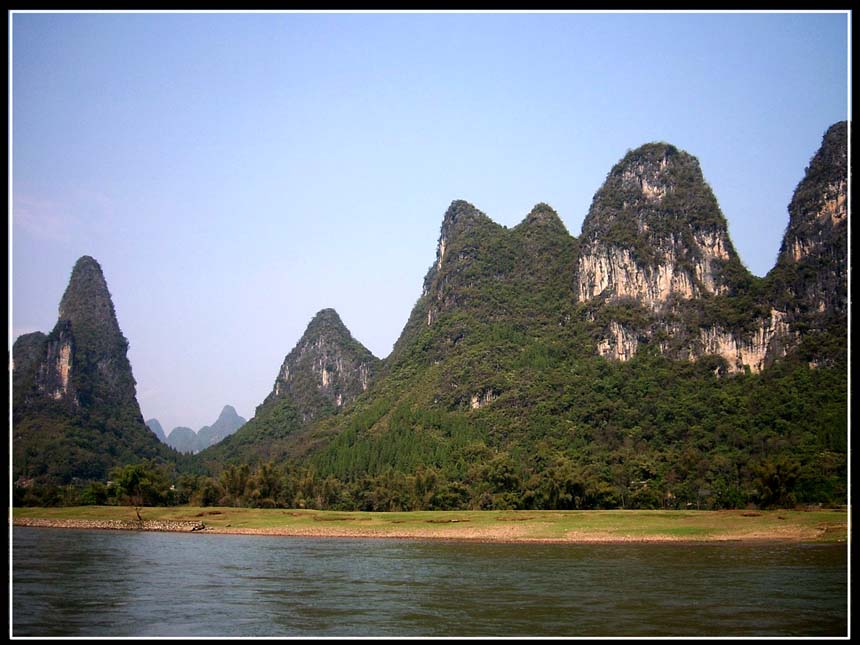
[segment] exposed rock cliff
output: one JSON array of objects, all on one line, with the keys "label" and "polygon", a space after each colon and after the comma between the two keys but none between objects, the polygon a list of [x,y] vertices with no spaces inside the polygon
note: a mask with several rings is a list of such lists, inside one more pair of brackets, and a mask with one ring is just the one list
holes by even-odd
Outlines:
[{"label": "exposed rock cliff", "polygon": [[769,318],[757,321],[755,329],[751,332],[740,333],[719,325],[699,329],[701,347],[694,357],[704,355],[717,355],[725,359],[729,372],[741,372],[748,368],[755,374],[786,354],[796,335],[787,324],[784,312],[772,308]]},{"label": "exposed rock cliff", "polygon": [[832,125],[825,134],[820,148],[813,158],[788,207],[789,219],[775,269],[771,273],[775,299],[795,320],[814,325],[821,325],[828,316],[844,316],[847,312],[848,297],[847,286],[847,248],[848,226],[847,186],[848,182],[847,151],[847,121]]},{"label": "exposed rock cliff", "polygon": [[72,331],[71,321],[61,319],[47,339],[45,360],[41,362],[37,375],[37,384],[40,391],[57,400],[66,399],[75,405],[79,405],[74,384],[69,381],[72,371],[72,359],[75,354],[75,340]]},{"label": "exposed rock cliff", "polygon": [[847,323],[847,122],[840,122],[828,129],[788,207],[789,220],[776,265],[753,293],[738,299],[741,305],[762,310],[745,327],[731,326],[729,321],[720,321],[700,329],[701,353],[713,353],[726,358],[730,371],[739,371],[747,367],[755,373],[790,353],[814,365],[844,358]]},{"label": "exposed rock cliff", "polygon": [[297,435],[311,427],[312,423],[338,414],[371,387],[378,377],[382,362],[351,335],[334,309],[324,309],[316,314],[295,346],[286,356],[276,378],[272,391],[256,409],[255,416],[235,432],[216,444],[200,452],[198,458],[211,468],[217,468],[226,463],[252,463],[271,459],[278,460],[294,449]]},{"label": "exposed rock cliff", "polygon": [[599,297],[606,299],[625,297],[635,298],[654,311],[660,310],[670,298],[691,299],[704,294],[728,294],[733,286],[732,274],[724,269],[732,263],[737,270],[740,264],[727,232],[726,223],[694,157],[667,144],[647,144],[627,154],[610,172],[605,183],[597,193],[584,223],[576,277],[579,301],[586,302]]},{"label": "exposed rock cliff", "polygon": [[42,369],[46,351],[47,336],[41,332],[33,332],[18,337],[13,346],[11,370],[13,375],[13,389],[14,407],[19,407],[26,404],[34,395],[39,396],[38,391],[32,391],[32,385],[36,383],[38,371]]},{"label": "exposed rock cliff", "polygon": [[[629,153],[609,174],[584,223],[576,275],[579,302],[591,304],[591,320],[599,320],[595,337],[599,355],[626,362],[645,344],[656,344],[662,352],[677,359],[696,360],[710,354],[725,359],[727,372],[760,371],[791,352],[813,328],[831,325],[846,327],[841,317],[847,306],[846,123],[829,129],[789,207],[790,219],[776,268],[764,280],[754,277],[743,267],[728,236],[724,219],[694,157],[665,144],[649,144]],[[614,309],[600,311],[613,304],[625,307],[622,317],[613,319]],[[638,312],[632,321],[629,311]]]}]

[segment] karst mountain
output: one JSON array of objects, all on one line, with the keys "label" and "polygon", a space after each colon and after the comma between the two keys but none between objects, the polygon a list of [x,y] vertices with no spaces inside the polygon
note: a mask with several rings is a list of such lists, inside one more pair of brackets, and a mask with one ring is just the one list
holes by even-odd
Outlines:
[{"label": "karst mountain", "polygon": [[13,480],[25,483],[30,480],[44,478],[67,483],[74,479],[105,481],[112,467],[148,459],[175,461],[177,454],[162,443],[145,425],[136,397],[136,384],[127,355],[128,342],[120,330],[110,293],[100,265],[93,257],[83,256],[74,265],[69,282],[60,303],[57,323],[49,334],[37,332],[20,336],[13,345]]},{"label": "karst mountain", "polygon": [[[511,507],[514,490],[520,503],[609,507],[637,503],[660,507],[662,496],[684,492],[687,499],[709,498],[711,505],[738,503],[741,487],[762,468],[787,469],[810,490],[832,491],[845,476],[847,424],[847,320],[848,298],[847,122],[829,128],[789,203],[785,234],[776,264],[763,278],[752,275],[743,264],[728,234],[726,221],[696,157],[665,142],[649,143],[623,155],[595,195],[578,237],[570,234],[553,208],[541,202],[512,229],[500,225],[467,201],[455,200],[444,213],[436,250],[407,321],[389,356],[380,360],[354,339],[333,308],[318,312],[286,357],[250,422],[193,458],[197,468],[216,475],[225,465],[275,462],[308,469],[317,477],[356,482],[420,476],[432,478],[435,496],[426,507]],[[16,438],[37,431],[33,419],[44,408],[72,416],[110,399],[113,409],[127,410],[127,427],[142,428],[122,339],[105,289],[85,288],[94,260],[81,259],[69,287],[78,306],[65,305],[53,334],[22,336],[15,345]],[[26,441],[16,444],[16,470],[33,472]],[[385,507],[370,499],[349,502],[357,507]]]}]

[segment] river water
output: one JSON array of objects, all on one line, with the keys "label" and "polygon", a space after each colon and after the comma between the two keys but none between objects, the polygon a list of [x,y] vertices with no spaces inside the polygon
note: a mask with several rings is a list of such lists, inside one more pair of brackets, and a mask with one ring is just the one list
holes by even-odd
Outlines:
[{"label": "river water", "polygon": [[603,545],[499,544],[378,539],[297,538],[15,527],[13,531],[12,588],[12,635],[17,636],[468,636],[846,636],[848,627],[848,567],[846,546],[782,544],[607,544]]}]

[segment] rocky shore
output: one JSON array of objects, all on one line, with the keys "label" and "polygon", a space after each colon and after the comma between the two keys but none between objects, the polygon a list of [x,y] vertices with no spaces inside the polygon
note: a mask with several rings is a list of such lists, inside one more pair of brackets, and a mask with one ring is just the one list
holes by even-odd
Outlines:
[{"label": "rocky shore", "polygon": [[200,531],[206,528],[203,522],[195,521],[119,520],[43,519],[33,518],[14,518],[14,526],[23,526],[61,528],[96,529],[177,532],[187,532]]}]

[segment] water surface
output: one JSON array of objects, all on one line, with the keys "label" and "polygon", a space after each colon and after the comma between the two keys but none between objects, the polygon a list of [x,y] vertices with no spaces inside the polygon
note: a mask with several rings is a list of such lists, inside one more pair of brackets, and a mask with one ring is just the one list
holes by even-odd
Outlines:
[{"label": "water surface", "polygon": [[379,539],[297,538],[13,527],[13,636],[844,636],[847,632],[847,550],[845,546],[786,544],[614,544],[592,545],[528,544],[487,544]]}]

